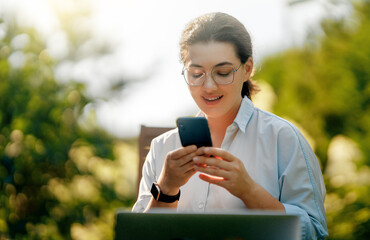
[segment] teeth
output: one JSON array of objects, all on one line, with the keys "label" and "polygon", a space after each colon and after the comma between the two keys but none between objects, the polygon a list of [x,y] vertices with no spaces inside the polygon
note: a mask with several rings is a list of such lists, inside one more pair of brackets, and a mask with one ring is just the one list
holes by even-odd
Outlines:
[{"label": "teeth", "polygon": [[206,100],[211,101],[217,100],[221,98],[223,96],[218,96],[220,97],[210,98],[205,98]]}]

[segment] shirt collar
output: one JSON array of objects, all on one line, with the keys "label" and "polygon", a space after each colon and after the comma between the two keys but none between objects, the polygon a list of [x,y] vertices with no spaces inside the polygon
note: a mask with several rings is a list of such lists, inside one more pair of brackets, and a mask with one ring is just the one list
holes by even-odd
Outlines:
[{"label": "shirt collar", "polygon": [[[250,120],[253,114],[254,110],[254,105],[250,99],[246,96],[242,99],[241,105],[239,109],[238,113],[235,119],[234,118],[234,123],[237,124],[237,125],[242,132],[245,133],[246,127]],[[199,111],[196,115],[196,117],[203,117],[205,116],[203,112],[201,111]]]},{"label": "shirt collar", "polygon": [[238,126],[240,130],[244,133],[245,133],[246,127],[250,120],[253,114],[254,110],[254,105],[250,99],[246,96],[242,99],[242,102],[237,115],[234,121]]}]

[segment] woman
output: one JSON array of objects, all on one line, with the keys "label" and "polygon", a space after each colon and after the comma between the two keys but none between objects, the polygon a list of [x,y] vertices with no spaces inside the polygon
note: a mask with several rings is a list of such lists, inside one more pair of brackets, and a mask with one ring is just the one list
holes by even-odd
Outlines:
[{"label": "woman", "polygon": [[180,210],[202,212],[214,209],[260,209],[284,211],[288,214],[298,214],[302,222],[302,239],[323,238],[327,235],[325,210],[323,205],[325,189],[319,164],[312,150],[297,128],[283,119],[254,107],[250,97],[259,90],[251,79],[253,71],[252,47],[250,37],[244,26],[232,16],[222,13],[210,13],[193,20],[184,30],[180,44],[181,50],[181,58],[184,64],[183,74],[193,98],[201,111],[200,115],[207,118],[210,129],[213,147],[201,148],[195,146],[181,147],[177,129],[168,132],[153,140],[143,170],[139,196],[133,211],[142,212],[154,207],[176,208]]}]

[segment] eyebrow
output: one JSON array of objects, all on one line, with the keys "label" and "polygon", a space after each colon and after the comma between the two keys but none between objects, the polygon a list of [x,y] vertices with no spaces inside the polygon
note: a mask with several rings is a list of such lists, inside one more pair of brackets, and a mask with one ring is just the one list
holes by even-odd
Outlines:
[{"label": "eyebrow", "polygon": [[[227,65],[232,65],[232,66],[234,65],[230,62],[224,61],[226,62],[222,62],[215,65],[214,67],[217,67]],[[203,66],[196,64],[192,64],[188,67],[194,67],[203,68]]]}]

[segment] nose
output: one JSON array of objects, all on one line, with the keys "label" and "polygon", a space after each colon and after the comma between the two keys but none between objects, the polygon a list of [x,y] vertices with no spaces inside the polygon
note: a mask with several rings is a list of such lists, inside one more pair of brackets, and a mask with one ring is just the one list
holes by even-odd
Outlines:
[{"label": "nose", "polygon": [[218,86],[217,84],[214,80],[211,74],[209,73],[210,74],[205,74],[205,79],[203,83],[202,88],[207,91],[210,91],[217,90]]}]

